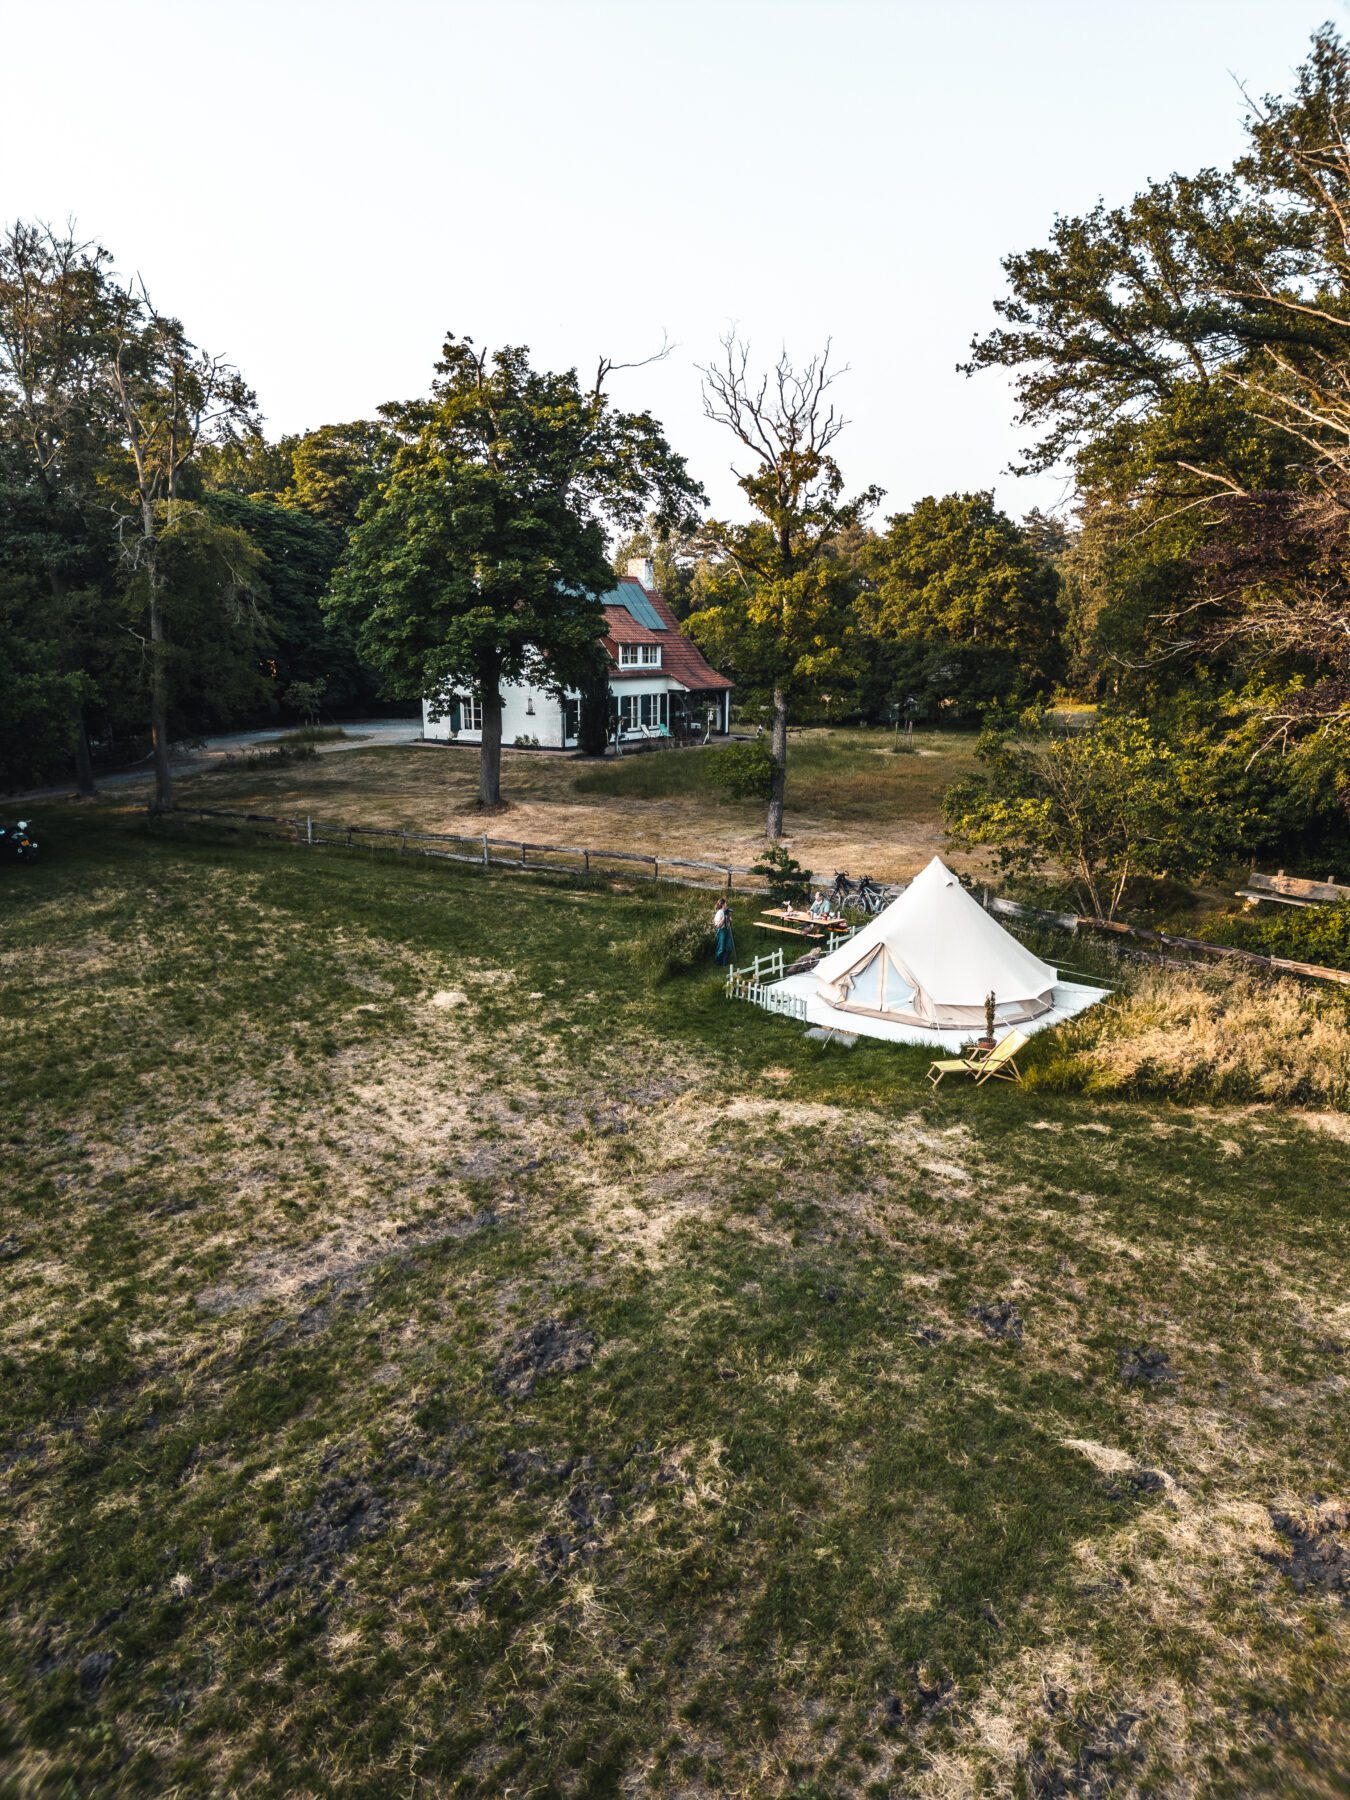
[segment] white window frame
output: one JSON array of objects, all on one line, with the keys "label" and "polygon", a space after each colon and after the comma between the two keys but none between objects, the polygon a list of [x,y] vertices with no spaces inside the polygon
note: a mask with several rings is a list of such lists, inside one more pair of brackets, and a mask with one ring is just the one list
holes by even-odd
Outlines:
[{"label": "white window frame", "polygon": [[657,644],[643,644],[638,647],[640,651],[640,662],[642,666],[659,668],[661,664],[661,646]]},{"label": "white window frame", "polygon": [[625,693],[619,696],[619,715],[622,728],[626,731],[637,731],[645,728],[655,730],[669,725],[669,693],[664,691],[657,693]]},{"label": "white window frame", "polygon": [[463,732],[482,731],[482,707],[480,698],[461,696],[459,700],[460,712],[460,730]]}]

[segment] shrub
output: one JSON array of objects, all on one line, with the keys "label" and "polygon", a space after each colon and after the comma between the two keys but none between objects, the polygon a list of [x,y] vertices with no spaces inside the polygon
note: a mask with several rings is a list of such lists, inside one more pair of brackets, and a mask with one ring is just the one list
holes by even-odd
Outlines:
[{"label": "shrub", "polygon": [[1259,953],[1337,969],[1350,969],[1350,904],[1334,903],[1303,908],[1280,908],[1276,915],[1247,914],[1206,921],[1194,934],[1214,942]]},{"label": "shrub", "polygon": [[676,917],[655,922],[623,944],[619,953],[655,986],[711,961],[713,953],[713,933],[711,925],[712,900],[684,903]]},{"label": "shrub", "polygon": [[773,767],[768,740],[760,739],[735,743],[705,754],[704,764],[707,778],[714,786],[733,798],[765,800],[769,797]]},{"label": "shrub", "polygon": [[312,741],[302,739],[301,741],[281,741],[274,747],[225,754],[213,768],[221,770],[230,770],[278,767],[314,759],[319,754]]},{"label": "shrub", "polygon": [[1051,1059],[1028,1070],[1028,1083],[1059,1090],[1156,1094],[1177,1099],[1350,1106],[1350,1002],[1339,992],[1318,989],[1291,978],[1269,979],[1242,971],[1150,969],[1138,978],[1132,992],[1086,1013],[1056,1034]]},{"label": "shrub", "polygon": [[766,849],[752,866],[752,872],[766,877],[768,899],[771,906],[800,906],[808,900],[810,888],[810,873],[780,845],[775,844]]},{"label": "shrub", "polygon": [[281,735],[276,741],[278,747],[297,749],[307,745],[343,740],[347,735],[345,729],[339,726],[326,727],[314,726],[305,726]]}]

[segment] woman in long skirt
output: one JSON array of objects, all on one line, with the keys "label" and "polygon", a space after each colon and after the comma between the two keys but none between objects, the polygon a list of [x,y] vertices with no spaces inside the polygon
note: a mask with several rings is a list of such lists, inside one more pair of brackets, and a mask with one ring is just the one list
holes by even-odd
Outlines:
[{"label": "woman in long skirt", "polygon": [[725,901],[720,901],[713,917],[713,925],[715,934],[714,953],[716,964],[725,967],[730,966],[735,952],[734,938],[729,907]]}]

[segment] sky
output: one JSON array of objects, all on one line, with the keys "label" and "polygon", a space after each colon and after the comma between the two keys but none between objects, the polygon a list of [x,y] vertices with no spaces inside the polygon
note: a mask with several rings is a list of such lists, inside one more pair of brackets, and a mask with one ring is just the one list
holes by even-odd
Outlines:
[{"label": "sky", "polygon": [[1064,478],[1008,476],[1020,442],[1012,393],[998,371],[967,379],[955,371],[1002,289],[1001,256],[1042,242],[1055,215],[1128,199],[1147,179],[1230,160],[1242,145],[1242,84],[1256,94],[1281,91],[1323,17],[1347,25],[1345,0],[740,0],[117,0],[10,0],[0,10],[0,216],[65,221],[104,243],[203,347],[233,359],[257,391],[270,435],[368,415],[381,401],[425,393],[445,333],[530,346],[538,364],[592,371],[599,355],[628,362],[671,343],[664,361],[611,378],[617,403],[654,411],[722,514],[743,513],[726,432],[702,418],[699,371],[729,329],[748,340],[756,363],[833,346],[847,428],[837,448],[847,482],[884,486],[883,516],[927,495],[992,487],[1009,512],[1067,504]]}]

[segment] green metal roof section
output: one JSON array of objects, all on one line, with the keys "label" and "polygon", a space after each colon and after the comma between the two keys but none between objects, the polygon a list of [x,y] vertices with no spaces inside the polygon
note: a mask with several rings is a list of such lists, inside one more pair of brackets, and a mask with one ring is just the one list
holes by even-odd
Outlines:
[{"label": "green metal roof section", "polygon": [[626,578],[620,581],[616,588],[601,597],[601,605],[621,606],[627,610],[637,623],[650,630],[665,631],[667,626],[652,604],[641,585],[635,580]]}]

